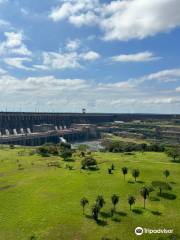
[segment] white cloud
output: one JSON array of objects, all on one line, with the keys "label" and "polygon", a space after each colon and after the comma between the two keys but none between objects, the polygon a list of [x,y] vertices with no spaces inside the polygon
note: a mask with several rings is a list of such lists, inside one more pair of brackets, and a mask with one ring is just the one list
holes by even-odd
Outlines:
[{"label": "white cloud", "polygon": [[71,1],[66,1],[61,5],[53,9],[49,16],[53,21],[59,21],[64,19],[69,18],[72,16],[74,16],[74,17],[79,15],[79,13],[84,12],[84,11],[88,13],[86,14],[89,15],[90,11],[94,11],[95,7],[98,7],[99,5],[99,1],[97,0],[75,0]]},{"label": "white cloud", "polygon": [[141,52],[133,54],[125,54],[111,57],[111,60],[115,62],[145,62],[152,61],[160,59],[159,57],[153,56],[155,55],[151,52],[147,51],[143,52]]},{"label": "white cloud", "polygon": [[12,54],[17,55],[21,55],[28,56],[32,55],[31,51],[29,50],[28,50],[27,46],[23,43],[24,37],[22,32],[5,32],[4,35],[6,38],[6,40],[4,42],[0,43],[0,53],[5,56],[12,55]]},{"label": "white cloud", "polygon": [[26,16],[29,15],[28,9],[27,11],[25,8],[21,8],[20,10],[22,14]]},{"label": "white cloud", "polygon": [[158,82],[160,83],[176,82],[180,81],[180,69],[168,69],[160,71],[159,71],[155,73],[150,73],[152,74],[147,75],[137,78],[132,78],[126,81],[117,82],[113,83],[103,84],[104,83],[99,84],[100,89],[106,89],[111,88],[124,90],[125,89],[135,89],[141,87],[151,81],[153,81],[154,82],[152,86],[156,86],[155,83],[155,82],[159,83]]},{"label": "white cloud", "polygon": [[109,83],[103,84],[105,83],[99,83],[98,86],[99,90],[104,90],[113,89],[118,91],[120,90],[124,91],[125,90],[129,90],[134,88],[135,87],[135,83],[134,85],[132,80],[127,80],[129,81],[124,81],[113,83]]},{"label": "white cloud", "polygon": [[10,26],[10,23],[2,19],[0,19],[0,27],[6,27]]},{"label": "white cloud", "polygon": [[68,46],[68,50],[70,51],[58,53],[56,52],[44,52],[42,55],[42,64],[36,64],[32,66],[36,69],[43,70],[50,70],[57,69],[61,70],[66,69],[72,69],[81,68],[82,66],[82,61],[94,61],[101,57],[100,56],[97,52],[91,51],[90,51],[83,53],[78,53],[75,51],[71,51],[69,50],[76,47],[78,47],[72,44],[71,46]]},{"label": "white cloud", "polygon": [[180,0],[153,0],[149,1],[141,0],[120,0],[112,1],[109,3],[101,3],[97,0],[92,1],[88,0],[74,0],[72,1],[68,1],[62,2],[57,8],[53,8],[49,16],[53,21],[57,21],[68,20],[72,24],[79,27],[83,25],[97,25],[104,31],[104,40],[121,40],[138,39],[142,39],[147,37],[156,35],[158,33],[171,31],[173,29],[180,26],[180,17],[179,13],[176,9],[180,9]]},{"label": "white cloud", "polygon": [[74,51],[78,49],[80,45],[80,43],[81,43],[79,39],[75,39],[73,40],[68,40],[66,47],[67,50],[70,51]]},{"label": "white cloud", "polygon": [[[116,11],[109,9],[109,17],[105,17],[102,22],[102,26],[105,32],[105,40],[127,40],[135,38],[142,39],[149,36],[152,36],[160,32],[166,32],[176,27],[180,26],[180,17],[177,10],[180,8],[180,4],[179,0],[164,0],[166,1],[158,0],[145,1],[143,0],[134,0],[130,1],[117,1],[116,6]],[[108,8],[112,4],[106,6],[108,10]]]},{"label": "white cloud", "polygon": [[0,75],[5,75],[7,73],[4,69],[0,68]]},{"label": "white cloud", "polygon": [[11,67],[26,70],[33,70],[33,68],[25,66],[24,63],[25,62],[30,62],[33,60],[29,57],[32,56],[32,53],[23,42],[24,38],[23,33],[21,32],[5,32],[4,35],[6,37],[5,41],[1,42],[0,45],[0,51],[2,62]]},{"label": "white cloud", "polygon": [[20,46],[22,43],[23,37],[22,32],[5,32],[4,35],[5,35],[7,39],[5,43],[5,46],[8,48],[12,48]]},{"label": "white cloud", "polygon": [[87,81],[80,79],[60,79],[56,78],[53,76],[35,77],[31,77],[24,79],[19,79],[6,75],[2,77],[0,77],[0,91],[2,92],[7,90],[8,88],[8,92],[14,93],[15,94],[18,92],[24,91],[26,95],[29,90],[29,95],[33,94],[34,93],[41,93],[42,96],[44,94],[49,95],[50,93],[54,93],[58,94],[60,90],[61,91],[67,90],[68,91],[74,91],[82,89],[88,87],[88,85]]},{"label": "white cloud", "polygon": [[178,69],[168,69],[157,72],[149,75],[148,78],[150,80],[156,79],[160,81],[169,82],[176,80],[180,80],[180,68],[176,68]]},{"label": "white cloud", "polygon": [[176,92],[180,92],[180,87],[177,87],[176,90]]},{"label": "white cloud", "polygon": [[40,69],[46,68],[47,70],[58,69],[79,68],[80,66],[79,62],[78,61],[78,57],[77,53],[73,52],[67,53],[62,53],[48,52],[44,52],[43,55],[43,62],[42,66],[37,66],[39,67],[35,66]]},{"label": "white cloud", "polygon": [[25,70],[34,70],[33,68],[25,66],[24,63],[25,62],[29,62],[33,61],[29,58],[6,58],[5,57],[4,62],[11,67]]},{"label": "white cloud", "polygon": [[81,27],[83,25],[93,25],[98,23],[98,18],[95,14],[95,13],[88,11],[90,12],[88,12],[84,14],[77,15],[73,15],[69,17],[69,22],[78,27]]},{"label": "white cloud", "polygon": [[11,53],[19,55],[30,56],[32,55],[32,52],[29,50],[28,49],[23,43],[20,47],[11,49]]},{"label": "white cloud", "polygon": [[[63,79],[52,76],[30,77],[23,79],[19,79],[5,74],[0,77],[0,85],[1,105],[5,104],[9,106],[19,106],[20,102],[24,104],[24,98],[29,103],[25,110],[34,110],[34,106],[37,106],[37,99],[42,110],[61,111],[80,111],[82,107],[86,107],[90,111],[113,112],[155,112],[178,113],[180,108],[179,86],[177,85],[176,92],[174,89],[167,91],[167,87],[158,89],[158,77],[151,79],[153,81],[154,88],[149,87],[149,81],[148,76],[153,75],[151,74],[135,79],[131,79],[127,81],[112,83],[105,83],[101,82],[99,83],[94,81],[82,79]],[[140,83],[143,78],[144,83],[145,87]],[[173,75],[175,70],[172,69]]]},{"label": "white cloud", "polygon": [[80,56],[85,60],[93,61],[99,59],[100,58],[100,54],[96,52],[92,51],[88,51],[88,52],[81,54]]}]

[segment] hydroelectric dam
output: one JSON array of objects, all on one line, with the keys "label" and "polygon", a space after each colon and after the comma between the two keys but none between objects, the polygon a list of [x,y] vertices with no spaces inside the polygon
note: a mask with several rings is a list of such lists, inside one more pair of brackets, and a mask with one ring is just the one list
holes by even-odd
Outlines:
[{"label": "hydroelectric dam", "polygon": [[122,122],[137,120],[166,120],[176,119],[180,120],[180,115],[158,114],[129,114],[107,113],[56,113],[34,112],[0,112],[0,144],[6,144],[29,145],[39,145],[43,144],[47,142],[51,142],[58,143],[60,137],[64,137],[66,140],[71,142],[76,141],[80,141],[99,137],[99,133],[97,130],[97,126],[116,121],[124,121]]}]

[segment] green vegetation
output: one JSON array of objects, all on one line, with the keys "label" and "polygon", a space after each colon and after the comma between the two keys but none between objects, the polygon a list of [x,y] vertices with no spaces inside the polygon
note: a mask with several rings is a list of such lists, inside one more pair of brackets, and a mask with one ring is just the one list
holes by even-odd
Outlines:
[{"label": "green vegetation", "polygon": [[125,182],[125,177],[128,172],[128,168],[127,167],[123,167],[122,170],[122,172],[124,176],[124,180]]},{"label": "green vegetation", "polygon": [[131,205],[132,207],[133,203],[134,205],[136,200],[134,196],[129,196],[128,199],[128,203],[130,206],[130,211],[131,209]]},{"label": "green vegetation", "polygon": [[85,197],[81,199],[80,202],[81,207],[82,205],[83,210],[83,214],[84,216],[84,211],[85,207],[89,202],[87,198],[85,198]]},{"label": "green vegetation", "polygon": [[118,204],[119,200],[119,196],[115,194],[113,194],[111,198],[112,203],[114,208],[114,213],[116,210],[116,205]]},{"label": "green vegetation", "polygon": [[171,187],[168,183],[160,181],[153,181],[152,184],[153,187],[158,188],[159,188],[159,192],[160,190],[159,194],[161,197],[162,193],[162,190],[171,190]]},{"label": "green vegetation", "polygon": [[140,193],[144,200],[144,210],[145,208],[146,199],[149,197],[149,189],[147,187],[143,187],[140,191]]},{"label": "green vegetation", "polygon": [[140,173],[139,169],[133,169],[132,171],[132,175],[134,178],[136,183],[137,176],[138,178],[140,174]]},{"label": "green vegetation", "polygon": [[93,169],[97,168],[97,163],[96,158],[95,160],[92,156],[88,156],[84,158],[81,163],[82,167],[82,169]]},{"label": "green vegetation", "polygon": [[[163,228],[174,229],[174,234],[179,240],[180,236],[179,221],[180,203],[179,199],[180,195],[179,162],[172,162],[172,157],[162,152],[132,152],[131,154],[121,153],[99,152],[93,152],[89,155],[82,156],[80,151],[72,151],[71,160],[71,165],[68,165],[58,147],[58,155],[48,151],[46,155],[37,153],[36,148],[20,147],[9,148],[5,146],[1,146],[0,151],[0,239],[5,240],[27,240],[31,239],[42,240],[96,240],[107,239],[111,240],[120,239],[126,240],[137,239],[134,233],[134,229],[138,226],[153,228]],[[168,236],[155,234],[141,236],[142,240],[159,240],[172,239]],[[133,180],[132,171],[138,169],[140,174],[136,182]],[[165,182],[165,175],[163,173],[167,168],[169,172],[168,183]],[[125,165],[128,170],[126,176],[126,181],[124,181],[124,174],[122,170]],[[86,163],[90,161],[91,165],[86,165],[85,169],[82,169],[82,163],[86,158]],[[111,170],[113,174],[108,174],[107,169],[112,168],[112,164],[114,170]],[[151,183],[155,191],[150,193]],[[144,200],[147,201],[146,208],[143,207]],[[95,164],[92,169],[87,166],[92,166],[92,160]],[[132,211],[129,210],[133,204]],[[72,168],[70,172],[69,166]],[[143,190],[147,187],[147,191]]]},{"label": "green vegetation", "polygon": [[116,140],[105,138],[104,140],[103,138],[102,144],[104,147],[106,151],[113,152],[125,152],[142,151],[149,151],[162,152],[166,149],[165,148],[163,145],[155,143],[151,144],[141,143],[128,142],[117,140]]}]

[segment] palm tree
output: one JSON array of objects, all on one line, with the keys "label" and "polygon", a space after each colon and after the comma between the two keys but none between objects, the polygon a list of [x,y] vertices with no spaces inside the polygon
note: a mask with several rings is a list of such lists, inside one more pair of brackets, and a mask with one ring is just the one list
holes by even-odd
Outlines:
[{"label": "palm tree", "polygon": [[124,182],[125,180],[125,176],[128,172],[128,168],[127,167],[123,167],[122,170],[122,172],[124,176]]},{"label": "palm tree", "polygon": [[83,214],[84,216],[84,211],[85,207],[89,202],[87,198],[83,197],[80,201],[80,205],[82,206],[83,210]]},{"label": "palm tree", "polygon": [[94,205],[93,205],[91,210],[92,212],[92,216],[95,221],[99,220],[98,219],[98,217],[100,209],[98,205],[96,204]]},{"label": "palm tree", "polygon": [[131,205],[135,204],[135,202],[136,200],[134,196],[129,196],[128,198],[128,202],[130,206],[130,211],[131,209]]},{"label": "palm tree", "polygon": [[119,201],[119,196],[115,194],[113,194],[111,198],[112,203],[114,207],[114,211],[116,211],[115,207]]},{"label": "palm tree", "polygon": [[144,210],[145,208],[145,204],[146,200],[149,195],[149,191],[148,187],[143,187],[140,191],[140,193],[144,200]]},{"label": "palm tree", "polygon": [[132,171],[132,175],[135,179],[135,183],[136,182],[136,178],[139,177],[140,173],[141,172],[137,169],[133,169]]},{"label": "palm tree", "polygon": [[114,164],[111,165],[111,170],[114,170],[115,168]]},{"label": "palm tree", "polygon": [[105,202],[104,198],[102,197],[104,196],[99,195],[96,200],[96,204],[98,205],[100,209],[104,206]]},{"label": "palm tree", "polygon": [[154,181],[153,180],[152,185],[154,188],[159,188],[159,192],[160,190],[159,194],[161,197],[162,193],[162,190],[171,190],[172,188],[168,183],[160,181]]},{"label": "palm tree", "polygon": [[170,175],[170,171],[168,170],[164,170],[166,171],[163,171],[164,176],[166,177],[166,182],[169,175]]}]

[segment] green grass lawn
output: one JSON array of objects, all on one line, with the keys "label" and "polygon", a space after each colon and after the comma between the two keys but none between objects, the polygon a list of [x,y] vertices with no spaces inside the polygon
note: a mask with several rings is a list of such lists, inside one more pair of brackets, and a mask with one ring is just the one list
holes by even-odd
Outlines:
[{"label": "green grass lawn", "polygon": [[[34,234],[38,240],[100,240],[104,237],[113,240],[117,239],[124,240],[144,239],[148,240],[173,239],[167,236],[155,234],[151,235],[145,234],[139,237],[134,234],[134,229],[138,226],[150,228],[173,228],[178,240],[180,237],[180,203],[179,199],[180,193],[180,180],[179,176],[180,172],[178,163],[172,163],[170,159],[163,153],[136,153],[133,155],[127,155],[115,153],[92,153],[99,163],[100,170],[96,171],[80,171],[80,160],[78,156],[74,156],[75,162],[68,163],[74,167],[74,170],[69,170],[65,168],[66,163],[59,157],[50,157],[44,158],[37,155],[29,155],[31,148],[26,148],[21,156],[17,153],[23,150],[22,148],[10,149],[0,149],[0,240],[28,240]],[[173,188],[167,196],[159,197],[157,190],[151,193],[150,197],[147,201],[147,209],[143,210],[143,200],[139,193],[140,188],[144,185],[148,185],[155,180],[165,180],[162,172],[166,169],[170,170],[169,182]],[[100,220],[98,224],[91,218],[90,210],[96,198],[100,193],[104,196],[106,203],[101,211]],[[113,218],[109,217],[109,212],[112,206],[111,201],[111,195],[115,193],[120,196],[120,201],[117,207],[117,212]],[[85,196],[89,199],[89,205],[85,209],[86,216],[83,216],[80,204],[80,199]],[[133,211],[129,211],[129,206],[127,200],[129,194],[136,196],[136,204],[132,207]],[[137,167],[140,171],[139,181],[135,183],[131,175],[131,170]],[[47,163],[53,160],[59,161],[62,168],[47,167]],[[130,173],[127,175],[125,183],[121,171],[122,166],[128,166]],[[106,172],[113,162],[115,169],[111,175]],[[22,164],[25,170],[18,170],[18,164]],[[173,200],[169,199],[172,196],[177,197]]]}]

